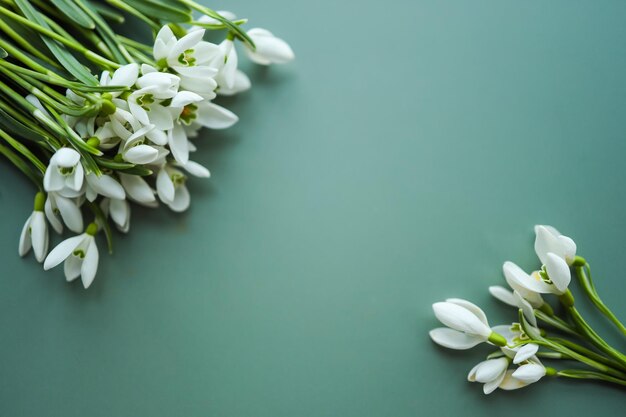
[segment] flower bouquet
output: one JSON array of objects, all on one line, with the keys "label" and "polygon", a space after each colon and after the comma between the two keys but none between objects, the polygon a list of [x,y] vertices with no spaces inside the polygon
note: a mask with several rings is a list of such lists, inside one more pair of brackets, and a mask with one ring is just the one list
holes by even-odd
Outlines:
[{"label": "flower bouquet", "polygon": [[[603,381],[626,387],[626,355],[605,341],[589,324],[577,308],[570,287],[572,269],[577,276],[581,289],[598,310],[616,326],[622,336],[626,336],[626,328],[602,301],[592,281],[591,268],[584,258],[576,255],[576,244],[572,239],[561,234],[553,226],[536,226],[535,251],[542,264],[540,269],[528,274],[513,262],[505,262],[503,266],[504,275],[510,289],[496,285],[489,288],[490,293],[498,300],[517,309],[518,315],[517,322],[491,327],[484,312],[471,302],[455,298],[433,304],[435,316],[447,327],[430,330],[430,336],[434,342],[447,348],[462,350],[469,349],[482,343],[487,343],[498,348],[470,370],[468,381],[484,383],[483,390],[486,395],[499,388],[505,390],[518,389],[541,380],[544,376]],[[557,314],[551,305],[543,298],[542,294],[553,295],[558,299],[561,313]],[[539,358],[555,361],[558,360],[568,365],[556,367],[545,366]],[[572,361],[580,366],[570,368]]]},{"label": "flower bouquet", "polygon": [[[19,242],[19,255],[24,256],[31,250],[47,271],[63,262],[66,280],[71,281],[80,276],[85,288],[89,287],[96,276],[99,254],[96,237],[101,231],[112,251],[112,225],[125,234],[129,229],[132,203],[154,208],[162,203],[175,212],[187,210],[191,196],[185,185],[188,175],[207,179],[209,170],[189,158],[196,149],[192,142],[201,128],[226,129],[238,121],[237,115],[212,101],[219,95],[234,95],[250,88],[250,80],[238,67],[237,42],[241,43],[250,60],[258,64],[286,63],[295,57],[286,42],[264,29],[256,28],[244,31],[242,27],[247,21],[227,12],[216,12],[191,0],[3,0],[0,4],[0,152],[35,185],[34,208],[23,227]],[[140,23],[153,32],[153,42],[147,44],[119,33],[120,25],[129,20]],[[60,236],[66,227],[74,235],[62,241],[48,253],[50,226]],[[221,34],[224,38],[218,45],[204,40],[206,30]]]}]

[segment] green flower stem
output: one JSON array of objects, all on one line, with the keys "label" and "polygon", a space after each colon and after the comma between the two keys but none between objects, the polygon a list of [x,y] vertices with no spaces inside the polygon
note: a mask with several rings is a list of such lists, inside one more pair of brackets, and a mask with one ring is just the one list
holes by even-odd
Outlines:
[{"label": "green flower stem", "polygon": [[575,307],[573,306],[568,308],[568,311],[573,320],[583,335],[593,344],[599,349],[606,353],[613,358],[623,366],[626,367],[626,356],[612,347],[601,338],[588,324],[583,318]]},{"label": "green flower stem", "polygon": [[[11,44],[0,37],[0,47],[7,51],[10,56],[20,61],[34,70],[41,73],[49,75],[53,74],[58,75],[51,71],[47,68],[38,63],[32,59],[27,55]],[[4,60],[0,60],[0,62],[5,62]]]},{"label": "green flower stem", "polygon": [[45,54],[36,48],[21,35],[12,29],[4,20],[0,19],[0,30],[8,35],[14,41],[31,54],[36,57],[50,65],[54,66],[58,68],[58,63],[51,59]]},{"label": "green flower stem", "polygon": [[[210,24],[197,21],[192,21],[188,24],[195,26],[201,27],[205,29],[212,30],[220,30],[227,29],[227,26],[223,24]],[[232,23],[238,26],[247,23],[248,19],[240,19],[232,21]]]},{"label": "green flower stem", "polygon": [[541,358],[560,360],[558,359],[570,360],[573,358],[558,352],[538,352],[534,355]]},{"label": "green flower stem", "polygon": [[50,105],[62,113],[72,116],[82,116],[93,110],[91,107],[80,108],[75,106],[70,106],[60,103],[38,88],[38,87],[45,88],[40,82],[38,86],[31,85],[27,78],[18,75],[0,66],[0,72],[4,74],[27,91],[28,93],[32,94],[41,101]]},{"label": "green flower stem", "polygon": [[540,310],[535,309],[534,313],[537,318],[545,323],[550,325],[555,328],[568,334],[580,337],[583,337],[573,327],[566,322],[555,315],[551,316]]},{"label": "green flower stem", "polygon": [[46,143],[47,149],[52,150],[58,149],[61,145],[55,138],[51,137],[47,131],[43,129],[37,124],[33,124],[33,120],[29,118],[25,115],[19,111],[12,105],[0,99],[0,109],[4,111],[19,122],[30,129],[34,131],[45,138],[47,142]]},{"label": "green flower stem", "polygon": [[66,137],[66,132],[57,124],[47,116],[44,113],[29,102],[21,95],[16,92],[6,84],[0,81],[0,91],[7,96],[11,100],[18,104],[38,121],[42,123],[51,133],[61,137]]},{"label": "green flower stem", "polygon": [[[124,46],[115,41],[115,34],[108,25],[101,17],[98,13],[94,12],[91,6],[86,4],[81,0],[74,0],[74,3],[80,7],[96,24],[96,29],[101,35],[113,54],[115,55],[117,60],[122,64],[133,62],[132,58]],[[122,65],[117,64],[115,68],[117,68]]]},{"label": "green flower stem", "polygon": [[[624,335],[626,335],[626,328],[610,309],[603,303],[596,290],[592,280],[590,266],[582,257],[577,257],[575,264],[575,270],[581,285],[586,294],[599,311],[607,317],[620,331]],[[581,261],[585,264],[580,265]]]},{"label": "green flower stem", "polygon": [[131,46],[147,54],[152,54],[154,49],[150,46],[137,41],[127,37],[120,35],[116,36],[120,42],[128,46]]},{"label": "green flower stem", "polygon": [[41,162],[28,148],[8,134],[4,130],[0,129],[0,137],[3,139],[17,151],[30,161],[33,166],[39,170],[41,174],[44,174],[46,170],[46,165]]},{"label": "green flower stem", "polygon": [[155,20],[151,19],[139,11],[135,8],[127,4],[123,1],[117,0],[107,0],[108,3],[136,17],[141,20],[149,26],[153,31],[157,32],[161,29],[161,25],[157,22]]},{"label": "green flower stem", "polygon": [[225,27],[227,29],[235,34],[238,38],[244,42],[253,50],[255,50],[255,45],[251,38],[238,25],[227,19],[226,19],[215,11],[192,0],[178,0],[183,4],[189,7],[194,10],[213,18],[221,22]]},{"label": "green flower stem", "polygon": [[519,322],[524,332],[534,344],[548,348],[553,351],[558,352],[589,366],[597,370],[615,377],[626,380],[626,373],[614,369],[604,364],[577,352],[559,343],[544,338],[538,330],[530,325],[524,316],[521,308],[519,311]]},{"label": "green flower stem", "polygon": [[572,370],[561,370],[556,373],[557,376],[562,377],[577,379],[582,379],[599,380],[617,384],[622,386],[626,386],[626,379],[620,378],[615,377],[601,373],[592,371],[580,370],[574,369]]},{"label": "green flower stem", "polygon": [[10,148],[3,146],[5,145],[0,144],[0,154],[2,154],[17,168],[21,171],[42,191],[42,177],[32,170],[32,168],[25,162],[14,152]]},{"label": "green flower stem", "polygon": [[30,20],[1,6],[0,7],[0,14],[10,18],[21,24],[34,30],[84,55],[89,60],[106,68],[111,68],[116,69],[120,67],[119,63],[114,62],[91,51],[72,38],[67,38]]},{"label": "green flower stem", "polygon": [[547,340],[560,344],[568,348],[599,362],[603,363],[608,366],[626,372],[626,367],[616,361],[606,357],[578,344],[566,339],[558,338],[547,338]]}]

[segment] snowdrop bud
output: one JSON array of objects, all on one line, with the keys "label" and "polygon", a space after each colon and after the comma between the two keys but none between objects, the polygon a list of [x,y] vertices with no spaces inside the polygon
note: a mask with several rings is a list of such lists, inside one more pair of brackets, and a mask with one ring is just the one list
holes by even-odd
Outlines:
[{"label": "snowdrop bud", "polygon": [[278,64],[286,63],[294,59],[294,53],[288,44],[283,40],[273,35],[270,31],[259,28],[252,28],[247,33],[254,43],[256,48],[253,52],[251,49],[246,49],[248,56],[254,62],[263,65],[268,65],[273,63]]},{"label": "snowdrop bud", "polygon": [[66,198],[58,194],[59,193],[50,192],[45,203],[45,213],[48,220],[56,232],[60,234],[63,232],[63,222],[72,232],[79,233],[83,231],[83,219],[81,211],[75,199]]},{"label": "snowdrop bud", "polygon": [[452,349],[468,349],[480,343],[488,341],[498,345],[506,345],[506,340],[502,336],[492,331],[489,326],[485,314],[479,307],[468,301],[460,299],[449,299],[444,302],[435,303],[432,307],[435,314],[438,319],[449,328],[439,328],[431,330],[429,334],[432,340],[436,343]]},{"label": "snowdrop bud", "polygon": [[125,192],[122,186],[111,176],[104,174],[100,176],[91,173],[86,176],[87,185],[86,194],[87,199],[92,203],[98,195],[121,200],[125,199]]},{"label": "snowdrop bud", "polygon": [[513,372],[512,376],[516,379],[520,381],[525,384],[530,384],[539,381],[547,373],[543,365],[535,363],[530,363],[528,364],[521,365],[518,369]]},{"label": "snowdrop bud", "polygon": [[542,263],[546,265],[547,259],[547,254],[552,253],[564,259],[570,265],[574,262],[576,255],[576,243],[570,238],[561,234],[554,227],[545,225],[537,225],[535,228],[536,237],[535,242],[535,250]]},{"label": "snowdrop bud", "polygon": [[484,384],[483,388],[484,394],[489,394],[498,388],[498,387],[504,378],[510,361],[505,357],[500,358],[487,360],[479,363],[468,373],[468,381],[473,382],[479,382]]}]

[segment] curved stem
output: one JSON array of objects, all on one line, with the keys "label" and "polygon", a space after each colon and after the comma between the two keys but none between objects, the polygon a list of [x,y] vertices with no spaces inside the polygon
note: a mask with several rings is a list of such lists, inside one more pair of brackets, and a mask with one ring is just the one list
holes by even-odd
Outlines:
[{"label": "curved stem", "polygon": [[626,386],[626,380],[601,373],[592,371],[576,370],[563,370],[556,373],[557,376],[570,378],[577,379],[584,379],[599,380],[609,382],[623,386]]},{"label": "curved stem", "polygon": [[590,267],[586,260],[584,266],[580,265],[575,267],[576,272],[580,283],[586,294],[598,310],[610,320],[620,331],[624,335],[626,335],[626,328],[610,309],[603,303],[596,290],[592,280]]},{"label": "curved stem", "polygon": [[550,316],[542,311],[535,309],[534,313],[537,318],[547,324],[551,325],[557,329],[574,336],[582,337],[576,330],[576,329],[556,315]]}]

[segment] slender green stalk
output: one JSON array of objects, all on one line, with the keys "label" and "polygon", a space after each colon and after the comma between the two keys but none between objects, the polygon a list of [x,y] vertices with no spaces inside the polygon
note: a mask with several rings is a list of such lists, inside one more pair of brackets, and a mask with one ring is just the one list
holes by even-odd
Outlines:
[{"label": "slender green stalk", "polygon": [[626,367],[626,356],[612,347],[597,334],[587,323],[574,306],[567,308],[570,315],[583,335],[585,335],[587,339],[599,349],[606,353],[622,365]]},{"label": "slender green stalk", "polygon": [[623,386],[626,386],[626,379],[616,377],[597,372],[592,371],[580,370],[561,370],[556,373],[557,376],[576,379],[581,379],[598,380],[612,383]]},{"label": "slender green stalk", "polygon": [[560,344],[569,348],[579,353],[613,368],[626,372],[626,367],[620,363],[616,361],[601,355],[585,347],[566,339],[558,338],[547,338],[547,340]]},{"label": "slender green stalk", "polygon": [[38,169],[43,175],[46,170],[46,165],[41,162],[29,149],[6,132],[0,128],[0,137],[3,139],[17,151],[30,161],[34,167]]},{"label": "slender green stalk", "polygon": [[550,316],[542,311],[535,309],[534,313],[537,318],[545,323],[550,325],[559,330],[565,333],[576,336],[581,337],[581,336],[576,330],[576,329],[560,318],[556,315]]},{"label": "slender green stalk", "polygon": [[620,331],[622,335],[626,335],[626,328],[611,310],[603,303],[596,290],[592,280],[590,266],[583,258],[577,257],[584,261],[584,265],[578,265],[574,268],[579,279],[579,282],[586,294],[598,310],[610,320]]}]

